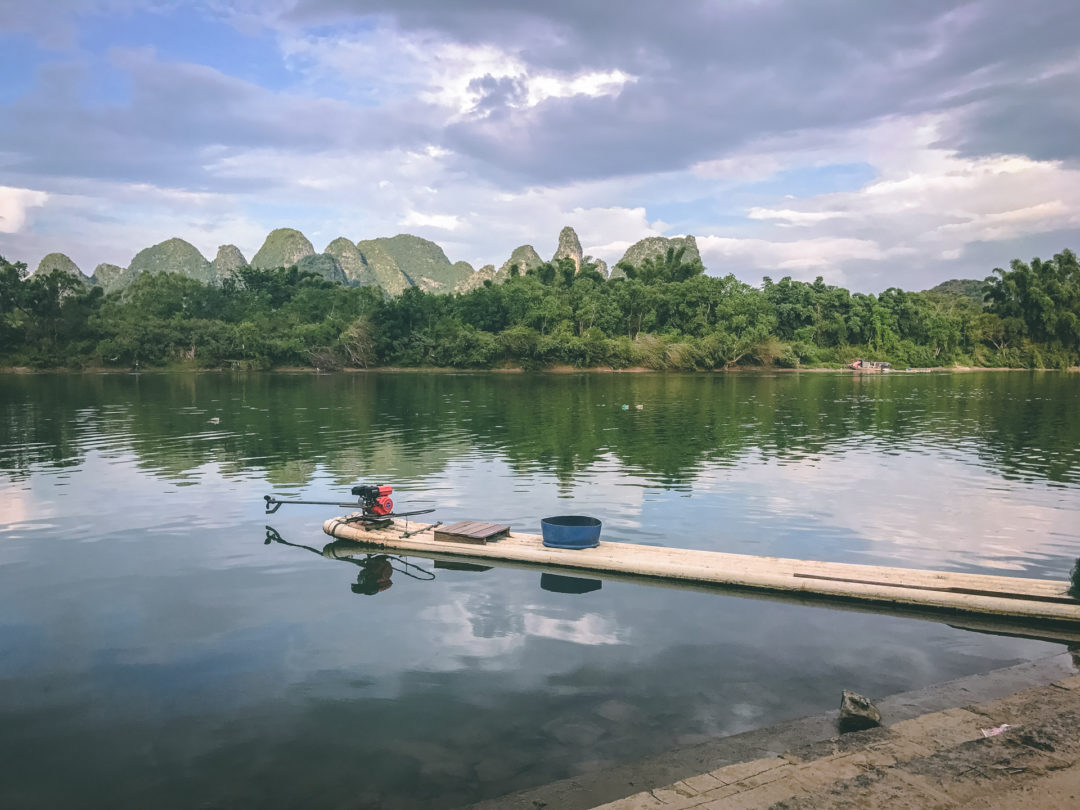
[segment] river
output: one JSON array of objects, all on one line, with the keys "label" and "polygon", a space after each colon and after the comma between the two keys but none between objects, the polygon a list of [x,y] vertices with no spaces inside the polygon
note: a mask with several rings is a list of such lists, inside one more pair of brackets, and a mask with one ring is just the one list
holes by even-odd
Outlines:
[{"label": "river", "polygon": [[390,579],[322,555],[321,521],[342,509],[292,506],[265,517],[261,496],[337,499],[358,482],[392,483],[397,508],[436,508],[434,520],[483,519],[534,532],[545,515],[575,513],[602,517],[605,539],[756,554],[1064,579],[1080,551],[1080,375],[1052,373],[838,374],[278,374],[0,375],[0,807],[452,807],[701,741],[836,707],[842,687],[881,696],[1060,652],[1062,644],[967,631],[939,622],[615,581],[573,589],[527,569],[455,570],[419,558],[397,561]]}]

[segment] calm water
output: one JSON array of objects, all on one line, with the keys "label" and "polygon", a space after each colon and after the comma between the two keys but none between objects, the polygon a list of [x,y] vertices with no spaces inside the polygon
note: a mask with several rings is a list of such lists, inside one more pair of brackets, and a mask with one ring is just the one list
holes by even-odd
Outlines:
[{"label": "calm water", "polygon": [[[398,506],[437,506],[437,519],[481,518],[537,532],[541,516],[572,512],[602,516],[607,539],[805,558],[1063,578],[1080,551],[1080,375],[1018,373],[954,375],[638,375],[72,376],[0,377],[0,807],[450,807],[703,740],[835,707],[842,687],[880,696],[1063,651],[1059,644],[975,633],[927,621],[610,581],[585,594],[543,590],[539,572],[499,568],[483,572],[452,570],[416,558],[376,594],[356,562],[324,558],[320,522],[336,510],[290,507],[264,517],[261,496],[338,497],[359,481],[393,483]],[[265,542],[267,524],[296,546]]]}]

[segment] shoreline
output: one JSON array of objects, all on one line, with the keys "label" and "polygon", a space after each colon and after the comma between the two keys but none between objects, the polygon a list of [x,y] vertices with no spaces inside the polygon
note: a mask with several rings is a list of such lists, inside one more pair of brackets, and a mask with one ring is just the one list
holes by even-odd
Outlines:
[{"label": "shoreline", "polygon": [[505,374],[567,375],[574,374],[762,374],[841,373],[880,376],[915,373],[927,374],[987,372],[1045,372],[1080,373],[1080,366],[1072,366],[1065,369],[1029,367],[1023,368],[965,366],[961,365],[924,368],[910,371],[898,368],[887,372],[861,372],[845,367],[811,367],[787,368],[756,366],[740,366],[728,368],[687,370],[638,367],[617,368],[605,367],[577,367],[561,364],[542,368],[527,370],[521,367],[475,368],[435,367],[402,367],[392,366],[365,368],[346,368],[331,370],[300,366],[285,366],[268,369],[230,369],[218,367],[157,367],[137,370],[101,367],[90,367],[75,369],[66,367],[34,368],[22,366],[0,366],[0,375],[35,375],[58,374],[102,375],[222,373],[265,374],[307,374],[316,375],[349,374]]},{"label": "shoreline", "polygon": [[[958,743],[968,736],[980,742],[967,745],[968,750],[1007,739],[981,738],[980,727],[998,725],[1002,720],[982,714],[995,702],[1021,702],[1033,707],[1069,697],[1069,690],[1056,685],[1071,678],[1071,688],[1080,689],[1076,653],[1065,652],[874,699],[884,718],[885,727],[839,736],[837,726],[838,710],[788,720],[662,752],[631,762],[609,765],[548,784],[538,785],[470,805],[468,810],[530,810],[544,806],[575,810],[586,810],[608,802],[622,810],[633,808],[658,808],[681,799],[680,807],[695,806],[687,794],[675,795],[678,788],[717,768],[742,767],[765,758],[781,760],[769,765],[808,764],[823,754],[844,756],[885,743],[892,727],[924,727],[928,734],[906,735],[908,743],[922,743],[931,761],[944,761],[954,755],[942,742]],[[743,803],[740,807],[769,807],[779,796],[768,801]],[[1046,724],[1047,717],[1033,718],[1025,708],[1025,719],[1035,721],[1035,729]],[[957,730],[961,725],[969,726],[958,737]],[[836,797],[832,795],[824,806],[832,806]],[[1051,718],[1056,707],[1046,705]],[[753,783],[759,789],[768,780]],[[837,683],[837,695],[845,684]],[[742,799],[757,798],[751,792]]]}]

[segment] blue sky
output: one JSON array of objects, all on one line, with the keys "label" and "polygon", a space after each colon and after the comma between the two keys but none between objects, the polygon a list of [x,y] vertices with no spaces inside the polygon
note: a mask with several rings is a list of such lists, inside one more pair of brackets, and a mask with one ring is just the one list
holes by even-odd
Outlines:
[{"label": "blue sky", "polygon": [[141,248],[180,235],[212,258],[220,244],[235,243],[250,258],[273,227],[298,227],[321,249],[339,235],[355,240],[408,232],[436,240],[453,260],[501,264],[520,243],[551,256],[560,227],[574,225],[587,251],[611,263],[642,236],[696,234],[708,271],[758,283],[762,276],[823,277],[854,289],[923,288],[950,277],[982,277],[1014,257],[1047,256],[1080,243],[1079,139],[1080,18],[1070,0],[871,3],[849,0],[686,0],[677,7],[651,0],[549,0],[543,4],[420,0],[54,0],[48,3],[0,0],[0,255],[34,265],[49,251],[65,252],[89,275],[100,261],[125,266]]}]

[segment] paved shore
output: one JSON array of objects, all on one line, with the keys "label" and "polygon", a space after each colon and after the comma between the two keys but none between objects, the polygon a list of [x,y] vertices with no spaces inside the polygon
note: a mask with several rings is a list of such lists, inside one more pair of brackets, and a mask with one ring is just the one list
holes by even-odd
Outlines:
[{"label": "paved shore", "polygon": [[733,764],[602,805],[602,810],[747,810],[766,807],[775,810],[828,810],[832,808],[1080,808],[1080,674],[1045,686],[1033,687],[999,699],[930,713],[886,727],[846,735],[777,755]]},{"label": "paved shore", "polygon": [[[655,810],[769,808],[792,810],[879,807],[910,808],[1080,808],[1080,676],[1069,653],[879,700],[885,727],[838,736],[836,711],[713,741],[610,770],[580,776],[479,804],[476,808],[508,810],[542,808],[624,810]],[[982,731],[1005,725],[1010,728],[986,738]]]}]

